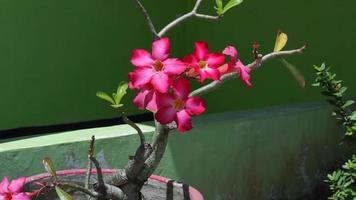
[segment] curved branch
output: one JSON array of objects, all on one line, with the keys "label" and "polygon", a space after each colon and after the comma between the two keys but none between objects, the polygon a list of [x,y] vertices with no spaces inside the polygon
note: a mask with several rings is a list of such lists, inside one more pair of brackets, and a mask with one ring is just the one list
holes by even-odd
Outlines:
[{"label": "curved branch", "polygon": [[[308,45],[304,45],[304,46],[298,49],[285,51],[275,52],[270,53],[264,56],[260,55],[259,56],[255,61],[247,65],[247,67],[249,67],[253,69],[256,69],[260,67],[264,63],[270,60],[275,58],[279,58],[292,55],[296,55],[301,54],[304,52]],[[239,76],[238,72],[233,72],[228,74],[223,75],[219,81],[214,81],[195,90],[190,93],[191,98],[192,97],[197,96],[201,96],[205,94],[209,93],[215,90],[221,86],[225,82]]]}]

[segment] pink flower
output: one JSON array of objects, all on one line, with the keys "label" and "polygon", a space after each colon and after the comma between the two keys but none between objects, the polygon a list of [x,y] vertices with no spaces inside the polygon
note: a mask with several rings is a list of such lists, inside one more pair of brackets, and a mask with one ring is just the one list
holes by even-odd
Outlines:
[{"label": "pink flower", "polygon": [[252,85],[250,81],[250,78],[251,68],[244,66],[243,64],[237,57],[238,54],[236,48],[232,46],[228,46],[223,50],[223,54],[227,55],[231,57],[231,59],[228,64],[224,66],[224,65],[219,69],[221,73],[228,73],[234,71],[236,71],[240,76],[240,78],[247,86],[252,87]]},{"label": "pink flower", "polygon": [[208,46],[206,42],[196,42],[195,45],[195,50],[193,54],[189,54],[184,58],[184,62],[185,62],[192,67],[197,74],[199,74],[200,80],[200,82],[203,82],[204,80],[210,78],[208,79],[219,80],[220,78],[220,74],[218,69],[217,68],[223,64],[225,58],[223,54],[217,52],[211,53],[209,53],[209,51]]},{"label": "pink flower", "polygon": [[148,110],[152,112],[156,112],[158,108],[157,109],[156,98],[157,91],[153,89],[153,87],[151,84],[147,84],[141,88],[136,96],[133,101],[134,105],[140,109],[142,109],[141,110],[146,108]]},{"label": "pink flower", "polygon": [[170,123],[174,121],[177,123],[177,127],[179,131],[184,132],[190,130],[192,127],[191,120],[191,116],[195,115],[199,115],[205,111],[205,105],[202,99],[194,97],[189,97],[190,86],[188,80],[183,78],[177,80],[172,87],[172,93],[167,93],[163,94],[159,93],[157,96],[157,104],[159,109],[155,115],[156,119],[162,124],[166,124]]},{"label": "pink flower", "polygon": [[154,89],[162,93],[166,93],[171,83],[171,75],[179,75],[186,70],[186,64],[176,58],[168,58],[170,49],[170,43],[168,38],[163,38],[158,40],[157,40],[152,43],[152,54],[143,49],[137,49],[132,52],[131,62],[136,68],[134,71],[129,73],[130,84],[130,88],[135,88],[139,89],[149,83],[151,83]]},{"label": "pink flower", "polygon": [[25,184],[26,179],[27,178],[23,177],[13,180],[10,184],[8,177],[4,177],[1,183],[0,184],[0,200],[29,200],[31,199],[26,193],[22,192],[23,185]]}]

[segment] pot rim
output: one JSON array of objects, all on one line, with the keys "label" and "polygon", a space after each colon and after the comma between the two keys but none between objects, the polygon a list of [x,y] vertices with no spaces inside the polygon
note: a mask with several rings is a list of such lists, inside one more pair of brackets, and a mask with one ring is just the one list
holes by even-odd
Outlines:
[{"label": "pot rim", "polygon": [[[57,176],[74,175],[76,175],[85,174],[87,170],[85,169],[70,169],[68,170],[62,170],[56,171]],[[162,183],[171,183],[173,180],[173,185],[179,187],[183,185],[183,183],[175,182],[177,181],[168,178],[156,175],[152,175],[148,178]],[[198,190],[191,186],[189,186],[189,194],[191,199],[194,200],[204,200],[203,196]],[[47,178],[51,176],[49,173],[42,173],[40,174],[35,175],[28,177],[26,177],[26,183],[28,183],[33,182],[40,179]],[[115,169],[102,169],[102,173],[105,174],[112,174],[117,172],[119,170]],[[92,174],[97,174],[97,170],[96,169],[92,169]]]}]

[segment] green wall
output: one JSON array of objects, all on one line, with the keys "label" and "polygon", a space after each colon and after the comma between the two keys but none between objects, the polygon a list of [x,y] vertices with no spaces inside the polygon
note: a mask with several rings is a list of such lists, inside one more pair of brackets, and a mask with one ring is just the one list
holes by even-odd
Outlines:
[{"label": "green wall", "polygon": [[[137,8],[132,0],[79,0],[75,1],[65,0],[1,0],[0,5],[0,85],[1,95],[0,130],[20,127],[67,123],[114,117],[117,114],[94,96],[97,90],[113,91],[121,80],[127,79],[127,72],[133,69],[129,62],[131,50],[138,47],[149,48],[151,39],[143,19]],[[259,1],[246,0],[242,5],[228,13],[220,22],[190,21],[170,34],[174,55],[181,56],[193,50],[193,42],[197,40],[207,40],[213,50],[222,50],[227,43],[237,44],[242,60],[246,63],[251,61],[251,42],[258,40],[262,45],[261,52],[269,52],[272,48],[276,32],[279,28],[288,33],[290,40],[287,48],[299,47],[306,42],[311,46],[304,56],[289,58],[306,76],[307,88],[303,90],[293,81],[285,68],[275,61],[268,64],[252,75],[254,86],[252,90],[247,89],[238,81],[232,81],[213,95],[207,95],[208,112],[219,112],[231,109],[242,109],[317,100],[321,98],[317,90],[309,87],[313,76],[312,65],[325,61],[334,68],[340,78],[344,79],[347,86],[356,85],[353,77],[355,70],[351,61],[356,40],[353,36],[356,29],[354,9],[356,2],[351,0],[335,1],[327,0],[291,1],[287,3],[283,0]],[[157,27],[161,27],[178,15],[191,8],[193,1],[144,1]],[[139,113],[130,102],[134,94],[130,93],[126,101],[128,111],[132,114]],[[213,13],[211,1],[205,1],[203,11],[209,13]]]},{"label": "green wall", "polygon": [[[186,134],[172,133],[164,158],[155,173],[187,183],[199,189],[207,200],[269,200],[286,199],[290,200],[305,199],[319,199],[320,187],[327,173],[332,169],[341,165],[350,152],[355,152],[355,148],[350,150],[346,142],[341,142],[344,136],[331,114],[331,109],[325,104],[307,104],[239,112],[230,112],[200,116],[194,119],[194,129]],[[27,138],[22,140],[0,141],[0,177],[7,176],[15,177],[33,175],[44,171],[41,162],[43,157],[50,156],[54,161],[58,169],[85,168],[87,161],[86,154],[90,137],[95,134],[97,139],[96,146],[96,157],[101,163],[103,168],[118,167],[123,167],[127,161],[127,156],[133,154],[139,142],[137,134],[127,124],[118,126],[81,130]],[[149,123],[141,126],[147,137],[151,137],[154,127]]]}]

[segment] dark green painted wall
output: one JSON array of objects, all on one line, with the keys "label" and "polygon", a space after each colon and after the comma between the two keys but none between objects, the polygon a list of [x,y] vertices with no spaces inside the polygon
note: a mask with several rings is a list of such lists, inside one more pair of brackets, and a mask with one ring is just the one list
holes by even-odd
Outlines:
[{"label": "dark green painted wall", "polygon": [[[149,48],[151,38],[141,15],[132,0],[80,0],[76,1],[64,0],[60,1],[50,0],[1,0],[0,5],[0,85],[1,95],[0,130],[19,127],[66,123],[114,117],[116,113],[95,97],[95,92],[99,90],[112,91],[121,80],[126,79],[126,73],[134,68],[129,64],[130,50],[139,47]],[[169,35],[172,41],[172,50],[177,57],[192,50],[192,41],[205,40],[210,43],[212,49],[221,50],[227,42],[237,44],[242,59],[246,62],[251,60],[250,47],[251,41],[258,40],[262,45],[262,52],[269,52],[273,45],[276,30],[281,29],[288,33],[290,37],[288,48],[298,47],[307,42],[311,46],[306,55],[288,59],[300,68],[306,76],[307,89],[303,90],[298,87],[286,70],[277,62],[272,62],[253,74],[254,89],[248,90],[239,81],[232,81],[213,95],[208,95],[208,111],[213,112],[235,109],[241,109],[316,100],[321,98],[316,90],[309,87],[313,73],[311,65],[324,61],[333,66],[339,77],[345,78],[345,84],[350,86],[355,85],[354,75],[355,69],[352,62],[354,47],[356,43],[355,35],[356,23],[355,1],[349,0],[338,1],[322,0],[285,1],[281,0],[261,1],[246,0],[239,8],[233,10],[217,23],[196,20],[189,22]],[[160,0],[152,2],[144,0],[146,5],[158,27],[162,27],[177,15],[189,9],[194,1],[184,2],[176,0],[168,1]],[[132,98],[132,92],[127,99],[129,113],[139,113],[128,100]],[[212,1],[206,1],[202,10],[212,13]],[[354,86],[351,91],[356,91]]]}]

